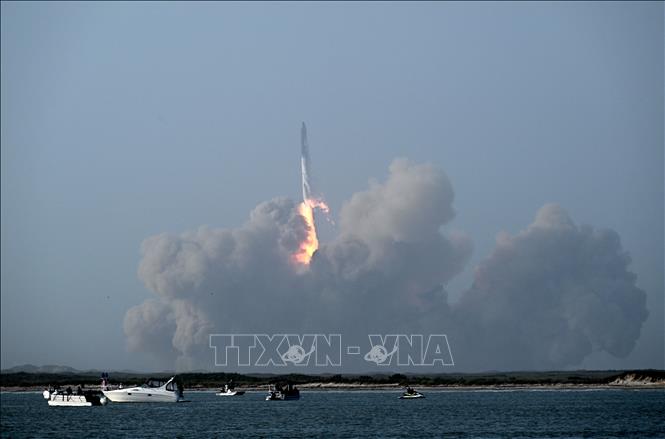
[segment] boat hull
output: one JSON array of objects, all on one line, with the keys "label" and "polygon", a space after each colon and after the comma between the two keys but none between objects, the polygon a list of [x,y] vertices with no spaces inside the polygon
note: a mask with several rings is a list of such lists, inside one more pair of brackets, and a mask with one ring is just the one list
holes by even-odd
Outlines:
[{"label": "boat hull", "polygon": [[424,398],[426,397],[422,394],[417,394],[413,395],[403,395],[398,398],[400,399],[419,399]]},{"label": "boat hull", "polygon": [[241,396],[245,394],[245,391],[233,391],[231,392],[220,392],[216,393],[216,396]]},{"label": "boat hull", "polygon": [[76,406],[80,407],[85,406],[93,406],[92,402],[86,400],[85,396],[79,396],[73,395],[69,396],[65,395],[55,395],[50,399],[48,401],[48,406]]},{"label": "boat hull", "polygon": [[69,406],[84,407],[105,405],[108,399],[100,394],[76,395],[58,394],[50,394],[47,402],[49,406]]},{"label": "boat hull", "polygon": [[156,389],[152,391],[147,391],[141,388],[134,388],[130,389],[122,389],[102,392],[111,402],[118,403],[130,403],[134,402],[143,403],[174,403],[183,400],[174,392],[163,392]]},{"label": "boat hull", "polygon": [[277,394],[279,395],[270,395],[266,396],[266,401],[283,401],[294,400],[298,400],[300,399],[300,395],[299,394],[293,395],[288,395],[280,394],[282,395]]}]

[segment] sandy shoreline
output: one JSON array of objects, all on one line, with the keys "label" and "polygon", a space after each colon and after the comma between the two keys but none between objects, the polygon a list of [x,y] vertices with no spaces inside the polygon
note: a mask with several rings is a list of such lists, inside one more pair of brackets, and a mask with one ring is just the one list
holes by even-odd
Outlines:
[{"label": "sandy shoreline", "polygon": [[[626,389],[632,390],[641,389],[665,389],[665,382],[653,383],[609,384],[511,384],[489,385],[441,385],[427,386],[413,385],[414,388],[427,391],[444,391],[448,390],[461,391],[501,391],[530,390],[546,390],[550,391],[561,390],[593,390]],[[397,384],[375,384],[319,383],[305,383],[297,386],[304,391],[401,391],[404,386]],[[14,393],[18,392],[33,393],[40,393],[44,390],[44,386],[11,387],[0,387],[0,392]],[[219,388],[199,387],[185,388],[185,392],[217,392]],[[238,390],[253,391],[267,391],[267,385],[260,386],[248,386],[238,387]],[[77,384],[68,384],[75,389]],[[69,385],[61,385],[63,389]]]}]

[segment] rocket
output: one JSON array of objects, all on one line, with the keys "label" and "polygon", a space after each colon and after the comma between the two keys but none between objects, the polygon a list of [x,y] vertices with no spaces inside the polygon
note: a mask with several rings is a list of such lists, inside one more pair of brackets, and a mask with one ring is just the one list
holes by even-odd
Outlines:
[{"label": "rocket", "polygon": [[326,215],[329,214],[329,208],[323,199],[315,195],[313,191],[311,181],[310,160],[306,126],[303,121],[301,128],[301,167],[302,187],[303,201],[296,206],[298,212],[306,224],[306,237],[300,242],[298,250],[292,256],[293,261],[302,265],[309,265],[313,255],[317,250],[319,245],[314,218],[314,213],[315,209],[322,210]]},{"label": "rocket", "polygon": [[311,200],[313,199],[309,173],[310,165],[310,160],[307,136],[307,129],[305,124],[303,121],[301,129],[301,163],[302,185],[303,202],[311,206]]}]

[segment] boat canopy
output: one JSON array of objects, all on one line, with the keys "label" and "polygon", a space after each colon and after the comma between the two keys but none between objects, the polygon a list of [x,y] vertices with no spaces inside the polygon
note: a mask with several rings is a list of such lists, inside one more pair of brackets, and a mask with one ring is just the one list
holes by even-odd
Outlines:
[{"label": "boat canopy", "polygon": [[167,383],[173,379],[173,378],[166,380],[167,379],[150,378],[145,382],[144,387],[153,388],[158,388],[163,386]]}]

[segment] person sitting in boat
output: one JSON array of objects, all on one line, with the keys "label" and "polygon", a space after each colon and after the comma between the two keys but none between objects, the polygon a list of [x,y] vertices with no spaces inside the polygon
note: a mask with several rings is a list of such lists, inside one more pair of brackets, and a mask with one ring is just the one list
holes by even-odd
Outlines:
[{"label": "person sitting in boat", "polygon": [[76,391],[76,395],[80,395],[79,396],[83,394],[83,391],[81,385],[78,385]]}]

